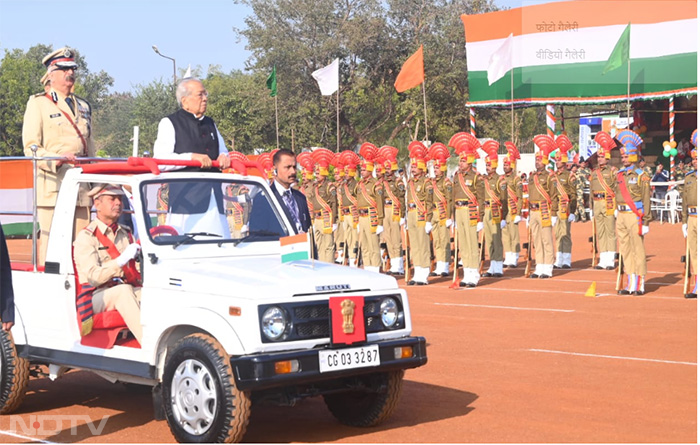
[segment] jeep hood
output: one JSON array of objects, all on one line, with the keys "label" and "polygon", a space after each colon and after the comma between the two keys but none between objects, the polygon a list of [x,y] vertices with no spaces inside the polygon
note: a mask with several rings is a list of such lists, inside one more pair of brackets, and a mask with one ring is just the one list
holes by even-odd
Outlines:
[{"label": "jeep hood", "polygon": [[304,296],[322,293],[332,293],[340,291],[379,290],[398,289],[396,279],[390,276],[368,271],[317,261],[294,261],[282,264],[279,256],[227,259],[177,260],[164,261],[157,266],[162,272],[156,273],[164,280],[163,287],[189,292],[230,295],[234,294],[239,297],[261,299],[268,297],[279,299],[281,291],[288,295]]}]

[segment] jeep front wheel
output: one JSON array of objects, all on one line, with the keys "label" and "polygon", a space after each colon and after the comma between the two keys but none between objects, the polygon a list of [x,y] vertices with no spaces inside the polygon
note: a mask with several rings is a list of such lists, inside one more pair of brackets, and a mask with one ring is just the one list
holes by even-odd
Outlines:
[{"label": "jeep front wheel", "polygon": [[332,415],[345,425],[360,427],[368,427],[377,425],[389,417],[397,406],[402,386],[404,371],[398,370],[369,376],[362,379],[363,388],[344,392],[324,395],[325,402]]},{"label": "jeep front wheel", "polygon": [[20,405],[25,397],[27,385],[29,378],[29,365],[27,360],[18,356],[16,348],[11,333],[0,330],[0,414],[8,414],[14,412]]},{"label": "jeep front wheel", "polygon": [[194,334],[179,340],[168,354],[163,377],[163,400],[166,416],[171,432],[179,442],[198,443],[215,442],[224,443],[239,442],[245,433],[250,414],[250,395],[236,388],[229,357],[219,343],[210,336],[202,334]]}]

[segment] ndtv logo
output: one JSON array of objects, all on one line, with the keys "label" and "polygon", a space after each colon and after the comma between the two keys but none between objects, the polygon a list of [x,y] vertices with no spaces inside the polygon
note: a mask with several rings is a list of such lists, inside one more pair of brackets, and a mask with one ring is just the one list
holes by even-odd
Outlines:
[{"label": "ndtv logo", "polygon": [[14,415],[9,417],[9,430],[13,433],[19,433],[27,435],[55,435],[64,431],[64,425],[70,426],[70,435],[77,435],[77,427],[83,425],[87,425],[91,433],[96,436],[101,434],[110,416],[103,416],[100,422],[96,424],[88,415],[29,415],[28,423],[20,416]]}]

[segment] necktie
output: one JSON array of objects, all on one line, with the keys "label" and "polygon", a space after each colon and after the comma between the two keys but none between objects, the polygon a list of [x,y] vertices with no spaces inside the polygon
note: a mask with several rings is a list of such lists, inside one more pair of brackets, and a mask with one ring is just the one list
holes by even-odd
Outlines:
[{"label": "necktie", "polygon": [[118,228],[118,223],[112,223],[114,224],[110,224],[109,227],[115,235]]},{"label": "necktie", "polygon": [[75,115],[75,113],[73,105],[73,100],[69,97],[67,97],[66,100],[66,102],[73,115]]},{"label": "necktie", "polygon": [[283,199],[291,214],[297,230],[301,230],[301,226],[299,218],[299,213],[297,203],[292,195],[291,190],[288,190],[283,193]]}]

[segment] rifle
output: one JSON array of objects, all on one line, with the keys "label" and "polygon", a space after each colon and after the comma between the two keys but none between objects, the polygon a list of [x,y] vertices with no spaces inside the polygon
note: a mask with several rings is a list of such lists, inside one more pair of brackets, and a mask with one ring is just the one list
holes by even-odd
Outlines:
[{"label": "rifle", "polygon": [[616,291],[620,291],[623,287],[623,281],[624,277],[623,268],[624,267],[623,263],[623,256],[620,251],[619,257],[617,274],[616,285]]},{"label": "rifle", "polygon": [[458,232],[455,227],[454,234],[454,262],[453,277],[453,281],[448,288],[454,289],[458,289],[460,287],[458,269],[459,258],[458,253],[459,255],[458,236]]},{"label": "rifle", "polygon": [[686,239],[686,250],[685,255],[682,259],[685,263],[684,284],[683,288],[683,292],[684,296],[688,295],[689,291],[690,281],[690,244],[687,237]]},{"label": "rifle", "polygon": [[[388,252],[388,247],[386,243],[380,243],[380,255],[382,255],[381,262],[382,262],[383,272],[386,273],[390,270],[390,266],[389,261],[390,258]],[[381,253],[382,249],[385,250],[383,254]],[[381,247],[384,246],[383,248]]]},{"label": "rifle", "polygon": [[479,264],[478,273],[479,277],[481,275],[483,267],[485,260],[485,235],[484,230],[486,229],[482,229],[479,244],[480,252],[479,257],[480,255],[480,260]]},{"label": "rifle", "polygon": [[405,282],[407,285],[411,278],[410,267],[410,257],[409,253],[410,247],[408,234],[407,229],[404,224],[402,227],[402,240],[404,247],[404,264],[405,274],[404,276]]},{"label": "rifle", "polygon": [[592,255],[592,263],[591,267],[595,268],[596,264],[596,259],[598,251],[597,238],[597,231],[595,217],[591,218],[592,226],[592,235],[588,241],[592,243],[591,249]]},{"label": "rifle", "polygon": [[532,245],[531,234],[531,230],[528,225],[528,241],[523,246],[527,251],[525,269],[524,276],[528,278],[531,272],[531,263],[532,257],[531,253]]}]

